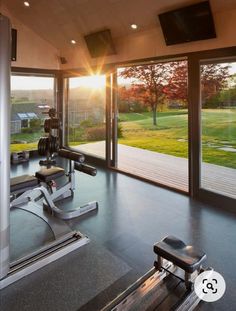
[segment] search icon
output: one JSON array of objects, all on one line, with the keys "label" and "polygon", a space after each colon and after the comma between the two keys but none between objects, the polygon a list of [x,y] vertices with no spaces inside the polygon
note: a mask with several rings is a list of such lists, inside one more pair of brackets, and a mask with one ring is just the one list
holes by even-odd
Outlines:
[{"label": "search icon", "polygon": [[208,288],[206,289],[211,289],[213,291],[214,290],[213,285],[212,283],[207,283],[206,287]]},{"label": "search icon", "polygon": [[218,300],[224,295],[226,288],[226,284],[224,279],[222,275],[215,271],[210,270],[206,270],[198,275],[194,283],[194,289],[197,296],[202,300],[209,302],[213,302]]}]

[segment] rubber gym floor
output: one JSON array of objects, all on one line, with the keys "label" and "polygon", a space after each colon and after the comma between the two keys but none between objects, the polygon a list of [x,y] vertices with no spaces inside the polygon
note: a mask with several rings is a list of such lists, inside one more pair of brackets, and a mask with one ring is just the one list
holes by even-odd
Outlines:
[{"label": "rubber gym floor", "polygon": [[[13,284],[2,290],[0,294],[0,310],[7,311],[16,311],[35,310],[40,311],[99,310],[107,303],[152,267],[155,256],[152,250],[153,243],[170,234],[178,237],[187,243],[195,245],[207,253],[207,265],[212,267],[223,275],[226,281],[226,292],[223,298],[214,303],[202,303],[198,306],[198,310],[223,310],[232,311],[236,309],[236,298],[235,294],[236,276],[235,268],[236,258],[235,240],[236,236],[235,214],[203,204],[192,200],[188,197],[103,168],[99,168],[96,178],[76,172],[76,189],[73,200],[68,199],[58,204],[65,209],[78,206],[93,200],[97,200],[99,204],[98,212],[94,212],[75,220],[68,222],[71,227],[78,230],[90,238],[90,243]],[[51,239],[51,233],[46,224],[32,215],[23,211],[15,209],[11,214],[11,258],[14,259],[24,254]],[[32,174],[39,169],[38,159],[33,159],[27,164],[12,166],[11,177],[25,174]],[[66,161],[59,160],[59,164],[66,166]]]}]

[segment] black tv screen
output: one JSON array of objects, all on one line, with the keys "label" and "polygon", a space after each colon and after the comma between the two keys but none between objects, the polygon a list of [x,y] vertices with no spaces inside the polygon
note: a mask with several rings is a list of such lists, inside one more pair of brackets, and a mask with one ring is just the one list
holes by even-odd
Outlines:
[{"label": "black tv screen", "polygon": [[17,31],[16,29],[12,29],[11,33],[12,37],[11,52],[11,59],[12,61],[16,61],[17,59]]},{"label": "black tv screen", "polygon": [[210,6],[209,1],[205,1],[197,4],[192,5],[171,11],[164,13],[160,14],[159,18],[161,26],[165,39],[166,45],[170,45],[187,42],[215,38],[216,36],[215,28]]},{"label": "black tv screen", "polygon": [[109,55],[116,54],[116,52],[114,44],[112,38],[111,33],[109,29],[108,29],[101,31],[97,32],[87,35],[84,37],[89,51],[92,58],[100,57]]}]

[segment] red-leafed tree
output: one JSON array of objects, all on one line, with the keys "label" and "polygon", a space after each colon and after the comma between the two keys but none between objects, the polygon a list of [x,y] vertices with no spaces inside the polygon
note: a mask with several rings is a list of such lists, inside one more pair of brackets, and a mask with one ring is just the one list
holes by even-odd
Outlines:
[{"label": "red-leafed tree", "polygon": [[173,75],[176,71],[176,69],[179,65],[179,62],[166,62],[164,63],[160,63],[148,65],[144,65],[128,67],[123,69],[119,72],[119,76],[126,79],[131,79],[131,87],[127,88],[121,88],[120,97],[122,99],[129,98],[130,100],[135,99],[140,101],[144,105],[149,106],[153,114],[153,125],[157,125],[157,111],[158,105],[162,105],[166,97],[168,92],[167,88]]},{"label": "red-leafed tree", "polygon": [[164,92],[169,100],[180,100],[186,103],[187,103],[187,62],[185,61],[181,61],[179,62],[175,62],[175,64],[174,69],[170,78],[168,81],[168,83],[164,89]]},{"label": "red-leafed tree", "polygon": [[[119,71],[119,76],[125,79],[131,79],[131,87],[121,87],[119,97],[124,100],[139,100],[144,105],[148,106],[151,110],[153,114],[153,125],[157,125],[157,109],[158,105],[162,105],[165,99],[172,100],[181,100],[187,102],[187,76],[188,70],[186,61],[175,61],[171,62],[159,63],[156,64],[127,67]],[[201,76],[202,98],[203,102],[210,97],[214,95],[225,87],[229,76],[229,66],[220,64],[207,64],[201,66]]]},{"label": "red-leafed tree", "polygon": [[201,66],[201,91],[202,101],[203,103],[210,98],[223,89],[227,86],[228,79],[230,75],[229,74],[229,70],[230,66],[228,65],[216,64],[207,64]]},{"label": "red-leafed tree", "polygon": [[[204,102],[219,92],[227,86],[228,79],[230,75],[229,74],[229,70],[230,66],[228,64],[224,65],[220,64],[207,64],[200,66],[201,95],[203,103]],[[168,84],[164,90],[166,94],[168,99],[178,99],[187,102],[187,63],[183,61],[184,62],[180,62],[178,66],[176,66],[173,74]]]}]

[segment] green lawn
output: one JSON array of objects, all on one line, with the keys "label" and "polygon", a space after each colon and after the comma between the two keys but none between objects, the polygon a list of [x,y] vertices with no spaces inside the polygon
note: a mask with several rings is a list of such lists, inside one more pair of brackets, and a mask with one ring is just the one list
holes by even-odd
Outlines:
[{"label": "green lawn", "polygon": [[[186,110],[178,110],[180,111],[166,112],[159,112],[157,119],[158,126],[152,126],[152,113],[120,113],[119,116],[120,123],[123,131],[123,138],[119,139],[119,143],[135,147],[181,157],[187,158],[188,154],[187,130],[188,126],[188,118]],[[203,161],[206,162],[236,168],[236,153],[220,150],[219,148],[228,146],[236,148],[236,110],[222,110],[218,109],[210,110],[207,109],[203,111],[202,119],[203,121],[202,127],[203,131],[203,147],[202,151],[203,155]]]},{"label": "green lawn", "polygon": [[[181,157],[187,158],[188,154],[188,134],[187,130],[188,126],[188,121],[187,110],[178,110],[174,111],[159,112],[157,115],[157,126],[152,126],[152,115],[150,112],[138,113],[119,113],[119,123],[122,128],[123,137],[119,139],[119,143],[135,147]],[[227,147],[236,148],[236,109],[205,109],[202,113],[202,137],[203,143],[202,147],[203,159],[204,162],[212,163],[229,167],[236,168],[236,153],[227,151],[220,150],[221,147]],[[19,143],[11,145],[11,151],[18,151],[37,148],[37,142],[42,133],[39,132],[31,134],[20,134],[12,135],[12,140],[18,141],[28,141],[26,144]],[[76,145],[87,143],[89,141],[76,141],[69,144]]]},{"label": "green lawn", "polygon": [[32,143],[16,144],[11,144],[11,146],[10,151],[13,152],[18,152],[26,150],[37,150],[37,148],[38,142],[34,142],[36,143]]},{"label": "green lawn", "polygon": [[38,141],[40,137],[45,135],[42,129],[41,131],[37,131],[32,133],[26,133],[12,134],[11,137],[11,152],[17,152],[27,150],[35,150],[37,149]]}]

